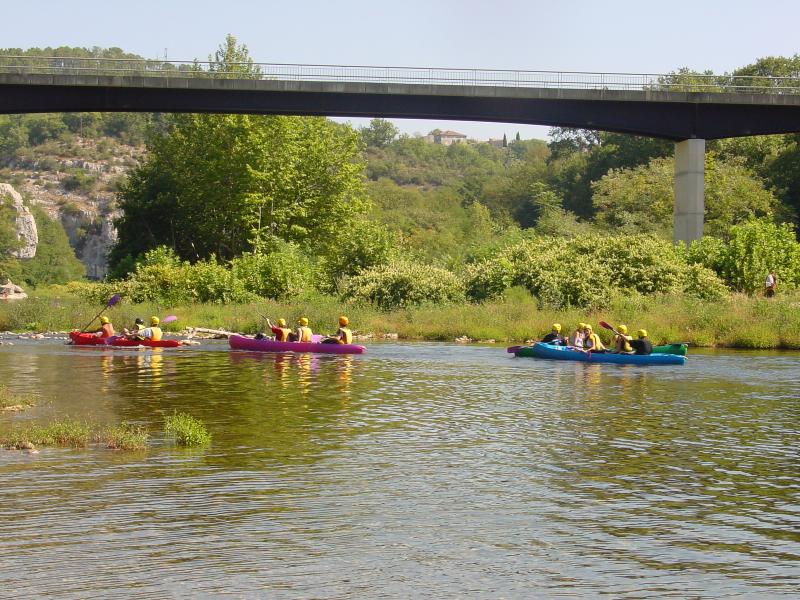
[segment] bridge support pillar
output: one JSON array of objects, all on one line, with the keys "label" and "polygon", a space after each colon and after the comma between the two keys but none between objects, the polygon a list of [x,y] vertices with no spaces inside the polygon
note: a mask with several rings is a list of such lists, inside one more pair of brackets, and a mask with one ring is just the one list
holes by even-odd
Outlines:
[{"label": "bridge support pillar", "polygon": [[704,171],[705,139],[688,139],[675,143],[674,166],[674,206],[673,221],[674,229],[673,238],[675,243],[682,241],[688,243],[703,236],[704,216]]}]

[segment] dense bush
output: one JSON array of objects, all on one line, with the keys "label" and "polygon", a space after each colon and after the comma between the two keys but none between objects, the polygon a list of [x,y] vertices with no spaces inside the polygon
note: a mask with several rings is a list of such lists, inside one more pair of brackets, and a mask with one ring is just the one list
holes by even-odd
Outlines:
[{"label": "dense bush", "polygon": [[313,288],[317,279],[317,269],[314,261],[295,244],[277,240],[268,253],[258,254],[245,253],[231,262],[233,277],[243,285],[247,291],[262,297],[276,299],[288,296],[294,296]]},{"label": "dense bush", "polygon": [[613,294],[648,294],[682,292],[704,298],[717,298],[725,293],[725,286],[712,271],[701,266],[688,264],[680,249],[663,240],[643,235],[619,237],[593,235],[570,239],[545,237],[521,242],[502,251],[496,256],[467,266],[464,273],[465,290],[470,300],[481,301],[498,297],[511,286],[523,286],[547,306],[558,308],[565,307],[597,308],[606,306]]},{"label": "dense bush", "polygon": [[345,282],[343,294],[348,299],[369,301],[385,310],[428,304],[443,304],[464,301],[463,285],[458,277],[445,269],[398,259],[386,265],[382,265],[365,270],[362,274],[351,278]]},{"label": "dense bush", "polygon": [[793,225],[786,223],[778,225],[766,220],[753,220],[731,227],[726,240],[708,237],[692,243],[687,252],[687,260],[691,263],[700,264],[712,270],[732,288],[738,291],[752,293],[763,288],[764,279],[770,270],[774,270],[782,287],[795,288],[800,286],[800,246],[797,242]]}]

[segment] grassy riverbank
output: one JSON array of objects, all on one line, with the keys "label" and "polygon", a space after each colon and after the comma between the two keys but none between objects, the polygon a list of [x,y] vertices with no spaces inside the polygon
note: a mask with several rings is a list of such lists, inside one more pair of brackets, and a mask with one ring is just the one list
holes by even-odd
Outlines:
[{"label": "grassy riverbank", "polygon": [[[631,329],[646,328],[655,343],[683,341],[702,347],[800,349],[800,292],[786,293],[773,299],[736,295],[717,301],[703,301],[685,296],[616,297],[608,309],[596,311],[540,309],[535,299],[522,290],[512,288],[503,300],[481,304],[423,307],[384,312],[363,304],[344,305],[334,297],[321,297],[278,302],[266,301],[256,304],[194,304],[179,306],[166,306],[150,303],[134,305],[124,301],[106,312],[119,329],[138,317],[177,315],[179,320],[164,328],[175,333],[188,326],[216,328],[252,333],[264,327],[259,312],[274,319],[281,317],[292,320],[307,315],[315,332],[335,331],[337,315],[347,313],[356,332],[378,336],[395,332],[400,339],[450,341],[463,336],[478,341],[493,339],[498,343],[518,342],[542,336],[554,321],[569,329],[581,320],[596,325],[601,319],[613,323],[626,323]],[[30,332],[61,331],[83,326],[101,307],[53,289],[34,293],[27,301],[0,304],[0,331]]]}]

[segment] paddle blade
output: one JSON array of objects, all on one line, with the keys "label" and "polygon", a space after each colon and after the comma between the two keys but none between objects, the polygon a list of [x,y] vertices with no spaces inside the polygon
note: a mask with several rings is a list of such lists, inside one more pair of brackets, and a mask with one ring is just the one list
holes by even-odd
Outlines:
[{"label": "paddle blade", "polygon": [[599,321],[600,326],[604,328],[609,330],[613,330],[613,327],[606,322],[601,320],[602,321]]},{"label": "paddle blade", "polygon": [[513,346],[507,348],[507,353],[514,353],[514,354],[519,351],[522,347],[523,346]]},{"label": "paddle blade", "polygon": [[173,315],[169,315],[169,316],[163,318],[160,322],[161,324],[165,324],[173,322],[178,320],[177,316]]},{"label": "paddle blade", "polygon": [[120,301],[121,297],[119,294],[115,294],[108,300],[107,304],[108,308],[113,306]]}]

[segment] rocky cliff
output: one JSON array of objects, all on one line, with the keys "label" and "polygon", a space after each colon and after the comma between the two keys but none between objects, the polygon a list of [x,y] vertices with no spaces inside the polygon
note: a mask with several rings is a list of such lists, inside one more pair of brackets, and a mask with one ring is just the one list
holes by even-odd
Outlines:
[{"label": "rocky cliff", "polygon": [[18,206],[17,231],[26,244],[17,254],[21,259],[34,256],[38,239],[35,222],[28,208],[23,205],[21,192],[29,198],[30,203],[40,205],[50,217],[62,223],[77,257],[84,263],[88,278],[103,279],[107,273],[107,254],[118,238],[113,222],[120,214],[116,206],[116,189],[128,170],[137,164],[144,149],[111,142],[106,138],[100,142],[78,139],[68,144],[49,144],[9,164],[10,178],[15,185],[0,184],[0,192],[10,195]]},{"label": "rocky cliff", "polygon": [[38,232],[35,220],[28,207],[24,206],[22,196],[12,185],[5,183],[0,183],[0,196],[10,197],[14,203],[17,213],[15,220],[16,229],[18,239],[22,242],[22,246],[12,254],[21,259],[33,258],[35,256],[38,243]]}]

